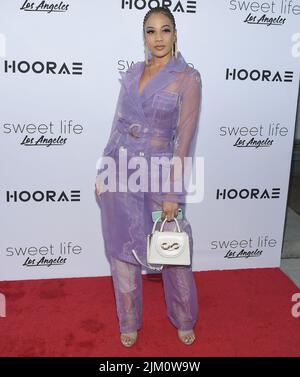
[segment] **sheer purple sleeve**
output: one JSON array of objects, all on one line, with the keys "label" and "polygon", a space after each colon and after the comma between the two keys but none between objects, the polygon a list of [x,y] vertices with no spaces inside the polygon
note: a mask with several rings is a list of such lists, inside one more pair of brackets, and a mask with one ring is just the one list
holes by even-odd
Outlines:
[{"label": "sheer purple sleeve", "polygon": [[201,76],[198,70],[194,69],[191,74],[187,76],[184,82],[184,86],[181,92],[180,112],[179,113],[178,123],[175,131],[174,140],[173,158],[170,170],[170,191],[162,194],[162,201],[167,201],[181,203],[185,203],[187,192],[184,181],[188,182],[191,172],[191,165],[186,165],[184,161],[186,157],[190,157],[190,159],[186,159],[191,161],[195,151],[196,139],[196,134],[197,134],[202,93],[202,85]]},{"label": "sheer purple sleeve", "polygon": [[119,90],[119,94],[118,94],[116,103],[114,116],[113,119],[109,137],[107,143],[108,145],[110,141],[112,136],[116,129],[118,116],[119,116],[119,110],[122,98],[124,94],[124,87],[122,84],[122,80],[126,79],[125,78],[126,72],[120,71],[119,70],[119,74],[121,75],[121,78],[118,79],[121,84],[121,86]]},{"label": "sheer purple sleeve", "polygon": [[[111,125],[111,130],[110,128],[109,136],[107,140],[106,145],[103,151],[102,155],[106,153],[108,147],[109,148],[111,144],[111,139],[116,130],[118,117],[119,117],[119,110],[122,98],[124,94],[124,85],[122,85],[122,80],[126,79],[125,78],[126,72],[120,71],[119,71],[121,78],[118,79],[121,84],[117,98],[115,109],[115,111]],[[96,171],[96,178],[97,180],[98,176],[102,169],[98,168]]]}]

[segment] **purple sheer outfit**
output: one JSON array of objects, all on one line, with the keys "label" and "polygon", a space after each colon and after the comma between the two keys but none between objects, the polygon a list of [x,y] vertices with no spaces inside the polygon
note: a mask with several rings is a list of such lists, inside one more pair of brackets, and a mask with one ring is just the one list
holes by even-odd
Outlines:
[{"label": "purple sheer outfit", "polygon": [[[98,200],[101,210],[102,233],[107,256],[110,262],[120,328],[120,332],[131,332],[141,327],[142,309],[142,285],[141,266],[132,253],[133,248],[142,262],[146,265],[146,236],[151,232],[153,224],[150,212],[162,209],[163,201],[177,202],[183,210],[184,216],[182,220],[178,220],[181,229],[188,233],[190,242],[191,261],[193,254],[193,239],[191,226],[185,215],[186,193],[184,185],[180,191],[174,189],[178,177],[185,174],[183,157],[192,157],[194,153],[199,119],[202,85],[200,73],[186,63],[181,53],[178,52],[177,59],[173,56],[165,66],[148,81],[141,94],[138,93],[139,82],[146,64],[142,60],[134,64],[125,72],[121,72],[121,85],[110,135],[102,156],[112,158],[115,162],[115,190],[103,190]],[[194,328],[198,314],[198,303],[197,292],[191,266],[169,266],[164,267],[162,271],[163,284],[168,317],[176,328],[187,330]],[[97,169],[96,179],[101,181],[101,185],[105,186],[110,178],[102,174],[107,168],[107,164]],[[169,177],[170,185],[168,190],[162,189],[165,173]],[[167,221],[163,230],[174,230],[174,221]],[[124,179],[124,174],[135,182],[135,190],[129,189],[129,179]],[[128,162],[134,157],[137,165],[131,166]],[[177,157],[177,162],[170,163],[172,157]],[[149,161],[153,156],[157,157],[161,160]],[[151,185],[153,181],[157,183],[154,190]],[[142,184],[146,184],[147,190],[141,189]],[[138,171],[139,178],[133,174]],[[127,164],[124,169],[124,160]]]}]

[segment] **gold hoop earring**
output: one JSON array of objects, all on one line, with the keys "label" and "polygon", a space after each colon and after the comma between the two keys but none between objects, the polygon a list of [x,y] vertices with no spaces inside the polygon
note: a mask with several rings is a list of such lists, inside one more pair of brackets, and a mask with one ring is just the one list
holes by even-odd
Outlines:
[{"label": "gold hoop earring", "polygon": [[149,46],[145,45],[145,60],[147,66],[148,64],[148,47]]}]

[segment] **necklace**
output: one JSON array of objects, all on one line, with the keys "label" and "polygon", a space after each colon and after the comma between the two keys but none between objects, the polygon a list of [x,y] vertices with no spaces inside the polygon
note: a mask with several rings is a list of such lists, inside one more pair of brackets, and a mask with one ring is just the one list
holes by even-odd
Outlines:
[{"label": "necklace", "polygon": [[148,68],[148,72],[149,80],[150,80],[152,76],[150,70],[151,66],[150,64]]}]

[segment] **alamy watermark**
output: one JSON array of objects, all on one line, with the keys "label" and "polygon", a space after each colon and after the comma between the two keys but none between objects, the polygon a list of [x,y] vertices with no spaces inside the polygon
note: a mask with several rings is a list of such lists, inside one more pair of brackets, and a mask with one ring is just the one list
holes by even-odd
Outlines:
[{"label": "alamy watermark", "polygon": [[294,318],[299,318],[300,316],[300,293],[294,293],[291,299],[292,302],[297,302],[292,306],[291,313]]},{"label": "alamy watermark", "polygon": [[6,298],[4,294],[2,293],[0,293],[0,317],[6,317]]},{"label": "alamy watermark", "polygon": [[114,157],[108,156],[102,156],[98,159],[96,164],[97,174],[97,179],[100,183],[102,192],[108,191],[113,192],[147,192],[165,194],[184,195],[186,203],[198,203],[202,201],[204,196],[204,157],[184,157],[182,160],[179,156],[174,156],[170,158],[166,155],[145,157],[141,156],[133,156],[128,159],[127,148],[119,150],[118,162]]},{"label": "alamy watermark", "polygon": [[292,56],[295,58],[300,58],[300,33],[294,33],[293,35],[292,33],[291,41],[293,42],[291,50]]},{"label": "alamy watermark", "polygon": [[6,38],[5,34],[1,33],[0,34],[0,58],[5,58],[6,56]]}]

